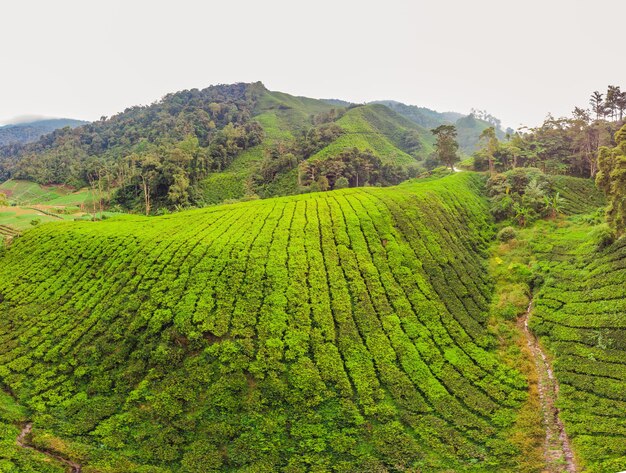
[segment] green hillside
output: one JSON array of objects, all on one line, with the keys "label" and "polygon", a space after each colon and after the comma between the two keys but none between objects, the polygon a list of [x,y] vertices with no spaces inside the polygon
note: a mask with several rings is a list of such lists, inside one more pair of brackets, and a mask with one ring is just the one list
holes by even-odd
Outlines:
[{"label": "green hillside", "polygon": [[[50,223],[25,233],[0,258],[0,380],[34,421],[34,443],[80,462],[86,472],[331,471],[514,471],[521,449],[511,439],[517,411],[527,397],[524,377],[498,361],[495,339],[486,328],[491,288],[485,265],[485,249],[492,234],[480,175],[463,173],[436,181],[393,188],[355,189],[235,204],[151,218],[126,216],[101,222]],[[8,444],[16,430],[6,427],[2,434]],[[9,465],[27,461],[13,456]]]},{"label": "green hillside", "polygon": [[[356,148],[364,151],[371,150],[385,163],[404,165],[416,165],[416,158],[424,159],[432,152],[434,140],[430,132],[399,115],[384,105],[374,104],[352,108],[337,122],[345,132],[341,137],[315,155],[310,159],[320,159],[337,154],[345,149]],[[415,156],[409,155],[405,139],[413,133],[419,138],[414,152]]]},{"label": "green hillside", "polygon": [[376,101],[371,103],[379,103],[385,105],[399,114],[427,129],[432,129],[444,123],[452,124],[465,115],[454,112],[439,112],[423,107],[412,105],[407,105],[403,103],[391,100],[384,100],[382,101]]}]

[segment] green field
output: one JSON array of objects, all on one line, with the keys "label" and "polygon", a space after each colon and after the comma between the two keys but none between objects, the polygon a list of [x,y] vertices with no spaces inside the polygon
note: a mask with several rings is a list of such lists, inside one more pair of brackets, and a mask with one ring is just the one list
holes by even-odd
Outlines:
[{"label": "green field", "polygon": [[70,189],[62,186],[42,186],[34,182],[11,179],[0,184],[0,192],[6,194],[10,202],[19,206],[24,206],[41,204],[57,207],[74,206],[78,207],[83,206],[87,207],[93,204],[95,198],[92,191],[86,188],[77,190]]}]

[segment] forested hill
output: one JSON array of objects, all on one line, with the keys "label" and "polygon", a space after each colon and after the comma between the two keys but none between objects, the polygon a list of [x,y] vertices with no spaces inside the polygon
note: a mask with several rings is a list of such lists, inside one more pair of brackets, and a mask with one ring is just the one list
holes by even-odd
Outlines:
[{"label": "forested hill", "polygon": [[67,127],[74,128],[86,124],[86,121],[70,119],[43,119],[39,120],[2,126],[0,126],[0,146],[15,144],[19,145],[29,143],[35,141],[44,135],[61,128]]},{"label": "forested hill", "polygon": [[[440,180],[388,188],[361,188],[227,205],[151,218],[131,216],[100,222],[51,223],[25,233],[0,258],[0,381],[32,415],[36,443],[81,463],[86,471],[128,472],[295,471],[514,471],[523,447],[512,435],[516,414],[527,395],[523,376],[500,362],[487,323],[491,286],[485,266],[484,251],[492,235],[486,201],[482,196],[483,177],[472,173],[462,173]],[[51,466],[27,469],[23,452],[14,452],[10,461],[18,471],[54,471]],[[12,427],[4,427],[7,449],[16,450]]]},{"label": "forested hill", "polygon": [[[381,105],[335,107],[323,101],[268,91],[261,83],[212,86],[202,90],[193,89],[170,94],[152,105],[132,107],[117,115],[74,129],[58,130],[28,145],[0,148],[0,176],[31,180],[44,184],[55,183],[80,187],[99,180],[102,187],[114,187],[118,189],[115,201],[124,207],[149,211],[162,207],[180,207],[218,202],[231,198],[281,195],[333,188],[338,180],[340,186],[395,184],[417,173],[432,150],[433,138],[430,132]],[[306,165],[312,155],[324,156],[324,164]]]}]

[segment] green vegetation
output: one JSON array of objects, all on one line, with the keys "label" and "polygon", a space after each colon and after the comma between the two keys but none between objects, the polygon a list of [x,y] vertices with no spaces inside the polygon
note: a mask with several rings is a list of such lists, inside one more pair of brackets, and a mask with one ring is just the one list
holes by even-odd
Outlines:
[{"label": "green vegetation", "polygon": [[123,472],[290,471],[375,471],[413,469],[428,471],[515,471],[524,453],[511,439],[515,434],[517,413],[527,398],[525,378],[499,361],[496,339],[487,328],[491,286],[484,260],[487,243],[493,236],[486,202],[481,195],[483,178],[473,173],[461,173],[438,180],[386,189],[366,188],[234,204],[152,218],[124,216],[101,222],[50,223],[27,231],[0,258],[0,379],[14,394],[34,422],[34,441],[59,450],[92,471]]},{"label": "green vegetation", "polygon": [[473,169],[479,171],[502,172],[521,167],[539,168],[544,173],[555,175],[570,175],[578,177],[595,177],[598,170],[598,151],[602,148],[611,148],[615,146],[614,134],[624,125],[623,112],[626,105],[626,92],[621,92],[619,87],[609,86],[606,101],[599,92],[594,92],[590,101],[591,110],[575,107],[571,117],[555,118],[550,114],[541,126],[533,128],[522,127],[515,134],[511,129],[504,142],[493,130],[486,133],[490,136],[483,135],[482,147],[474,153]]},{"label": "green vegetation", "polygon": [[604,192],[608,199],[607,216],[608,223],[621,235],[626,231],[626,124],[615,135],[616,148],[602,147],[599,152],[598,161],[599,172],[596,177],[596,181],[598,185]]},{"label": "green vegetation", "polygon": [[544,174],[540,170],[532,168],[517,168],[504,173],[492,175],[487,184],[487,192],[490,199],[490,210],[497,221],[512,221],[522,226],[526,226],[539,218],[553,218],[562,213],[566,214],[583,213],[594,211],[605,202],[601,194],[596,188],[591,180],[566,176],[553,176]]},{"label": "green vegetation", "polygon": [[25,449],[17,445],[16,440],[20,432],[20,426],[25,423],[28,418],[27,410],[23,407],[17,404],[9,394],[0,389],[0,470],[4,473],[62,473],[66,470],[59,465],[51,464],[46,456],[40,453],[30,450]]},{"label": "green vegetation", "polygon": [[[537,299],[533,328],[555,356],[554,368],[561,385],[559,408],[581,462],[592,472],[620,471],[626,463],[626,432],[623,428],[626,397],[624,389],[626,374],[623,364],[625,352],[623,311],[619,306],[624,297],[624,273],[622,266],[623,242],[598,253],[596,242],[589,238],[590,226],[584,220],[556,229],[545,229],[540,242],[533,243],[533,251],[549,276]],[[545,252],[546,245],[554,245],[554,250]]]}]

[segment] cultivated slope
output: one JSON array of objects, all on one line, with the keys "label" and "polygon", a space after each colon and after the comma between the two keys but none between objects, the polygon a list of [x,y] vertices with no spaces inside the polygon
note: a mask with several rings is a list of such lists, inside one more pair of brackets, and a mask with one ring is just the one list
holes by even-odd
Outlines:
[{"label": "cultivated slope", "polygon": [[[487,240],[491,235],[486,203],[481,196],[482,178],[467,172],[435,181],[386,189],[364,188],[242,203],[154,218],[129,217],[102,222],[51,223],[25,233],[0,259],[0,381],[30,412],[36,442],[82,463],[85,472],[330,471],[514,471],[517,451],[508,438],[526,387],[520,375],[500,363],[490,348],[496,344],[485,327],[491,291],[483,259]],[[5,440],[16,431],[4,429]]]}]

